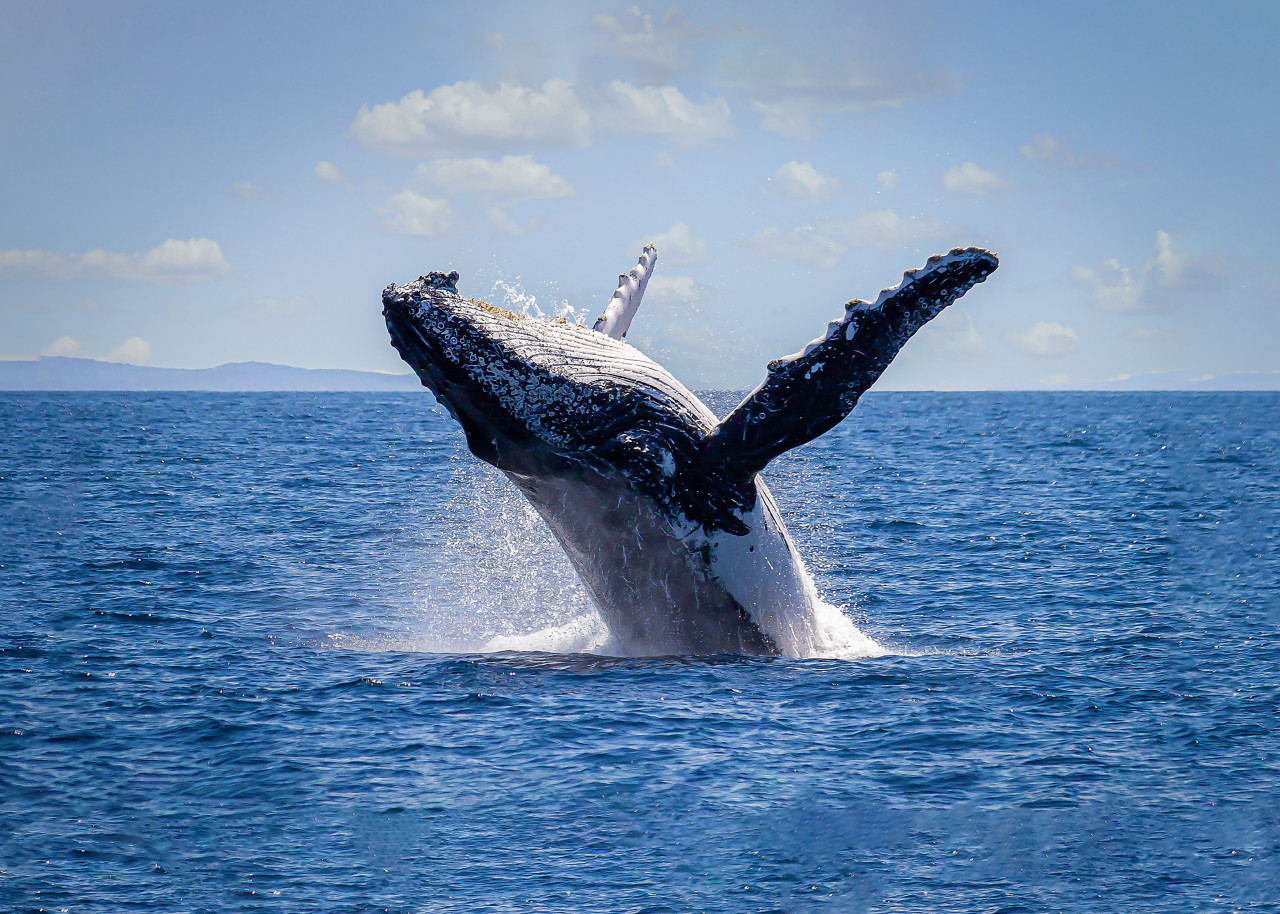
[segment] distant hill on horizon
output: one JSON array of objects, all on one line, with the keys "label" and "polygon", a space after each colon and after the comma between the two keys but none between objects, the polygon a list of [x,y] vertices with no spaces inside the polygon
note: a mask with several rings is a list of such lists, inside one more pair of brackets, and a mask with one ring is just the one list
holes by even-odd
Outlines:
[{"label": "distant hill on horizon", "polygon": [[19,391],[55,390],[66,391],[89,390],[134,391],[214,391],[237,392],[266,391],[408,391],[422,389],[419,380],[412,374],[390,374],[342,369],[307,369],[262,362],[229,363],[206,369],[180,369],[143,366],[67,357],[43,357],[29,361],[0,361],[0,390]]},{"label": "distant hill on horizon", "polygon": [[[264,362],[236,362],[205,369],[162,368],[66,357],[43,357],[32,360],[0,361],[0,391],[186,391],[241,392],[292,391],[413,391],[422,389],[417,376],[410,374],[391,374],[343,369],[307,369]],[[996,388],[1002,390],[1024,389],[1054,391],[1080,390],[1095,391],[1280,391],[1280,371],[1233,372],[1214,375],[1193,371],[1147,373],[1103,382],[1024,388]]]},{"label": "distant hill on horizon", "polygon": [[1148,373],[1086,385],[1072,386],[1067,384],[1061,389],[1074,389],[1108,391],[1166,390],[1171,391],[1280,391],[1280,371],[1238,371],[1212,374],[1201,371],[1177,371]]}]

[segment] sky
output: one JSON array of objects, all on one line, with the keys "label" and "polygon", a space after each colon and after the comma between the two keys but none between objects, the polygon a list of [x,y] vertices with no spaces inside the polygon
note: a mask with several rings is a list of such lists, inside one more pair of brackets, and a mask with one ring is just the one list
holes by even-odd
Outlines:
[{"label": "sky", "polygon": [[977,244],[999,254],[1001,269],[911,340],[879,386],[903,389],[1068,388],[1157,372],[1280,372],[1280,267],[1275,256],[1280,207],[1280,5],[1257,3],[690,3],[682,6],[593,3],[72,3],[0,1],[0,359],[62,355],[190,369],[249,359],[305,367],[403,372],[380,317],[380,289],[435,269],[460,271],[462,294],[533,312],[593,321],[646,242],[658,245],[658,265],[629,338],[691,387],[754,386],[769,359],[800,349],[854,298],[870,299],[935,253]]}]

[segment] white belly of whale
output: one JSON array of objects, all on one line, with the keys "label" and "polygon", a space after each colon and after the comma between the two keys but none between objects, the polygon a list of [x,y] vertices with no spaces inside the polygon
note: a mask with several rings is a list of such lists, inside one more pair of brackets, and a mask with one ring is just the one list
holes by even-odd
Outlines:
[{"label": "white belly of whale", "polygon": [[824,602],[785,528],[772,494],[761,478],[756,478],[758,497],[754,509],[743,518],[752,531],[744,537],[721,532],[708,538],[699,531],[690,532],[692,537],[703,536],[711,545],[711,574],[748,613],[782,655],[796,657],[849,657],[882,655],[885,649],[858,629],[840,609]]}]

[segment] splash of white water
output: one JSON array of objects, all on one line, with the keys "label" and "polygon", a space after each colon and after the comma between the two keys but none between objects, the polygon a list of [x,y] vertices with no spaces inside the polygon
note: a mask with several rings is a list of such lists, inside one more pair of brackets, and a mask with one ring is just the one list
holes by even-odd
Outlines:
[{"label": "splash of white water", "polygon": [[584,324],[588,318],[588,308],[574,309],[567,299],[552,299],[547,305],[551,312],[544,311],[535,295],[527,291],[517,279],[510,281],[499,279],[494,281],[490,291],[490,303],[509,311],[540,319],[563,319],[573,323]]},{"label": "splash of white water", "polygon": [[[646,645],[623,643],[612,637],[566,556],[534,510],[498,471],[480,463],[461,464],[447,484],[448,499],[423,528],[424,548],[414,558],[418,583],[406,597],[407,607],[396,628],[376,636],[334,636],[333,643],[360,649],[417,651],[435,653],[481,653],[531,651],[568,654],[585,653],[609,656],[649,656]],[[821,601],[812,591],[816,636],[805,656],[849,660],[882,655],[886,649],[861,631],[839,608]]]}]

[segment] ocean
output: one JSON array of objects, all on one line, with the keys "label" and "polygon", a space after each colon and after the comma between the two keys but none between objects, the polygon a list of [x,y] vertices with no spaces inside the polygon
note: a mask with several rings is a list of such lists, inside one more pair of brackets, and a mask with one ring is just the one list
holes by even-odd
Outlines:
[{"label": "ocean", "polygon": [[866,638],[837,657],[617,657],[565,557],[503,477],[468,456],[459,430],[426,394],[0,393],[0,910],[27,912],[925,911],[986,912],[1280,911],[1280,393],[871,393],[837,429],[775,462],[765,474],[819,590]]}]

